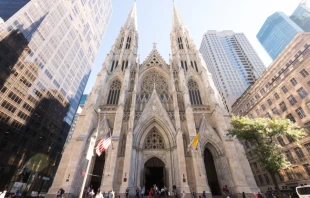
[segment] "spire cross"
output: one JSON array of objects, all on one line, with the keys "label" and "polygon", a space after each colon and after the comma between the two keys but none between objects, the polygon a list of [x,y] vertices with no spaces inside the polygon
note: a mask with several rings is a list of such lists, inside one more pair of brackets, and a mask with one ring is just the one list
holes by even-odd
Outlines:
[{"label": "spire cross", "polygon": [[158,43],[154,42],[153,44],[153,48],[156,48],[156,44]]}]

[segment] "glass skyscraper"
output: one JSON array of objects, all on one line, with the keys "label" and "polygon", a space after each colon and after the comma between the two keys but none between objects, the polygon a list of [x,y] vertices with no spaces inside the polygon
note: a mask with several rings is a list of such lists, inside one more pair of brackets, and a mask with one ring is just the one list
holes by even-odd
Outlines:
[{"label": "glass skyscraper", "polygon": [[306,32],[310,32],[310,8],[306,6],[302,5],[301,5],[296,8],[296,9],[290,17],[291,20],[293,21],[301,28]]},{"label": "glass skyscraper", "polygon": [[13,15],[25,5],[31,0],[1,0],[0,3],[0,18],[1,18],[5,21],[11,17]]},{"label": "glass skyscraper", "polygon": [[298,32],[303,32],[303,30],[288,17],[288,16],[281,12],[277,12],[270,16],[269,16],[261,28],[257,35],[257,37],[259,41],[273,60],[277,58],[277,57]]},{"label": "glass skyscraper", "polygon": [[[111,0],[72,0],[68,1],[60,0],[31,0],[3,23],[0,27],[0,163],[0,190],[6,189],[13,193],[18,190],[23,193],[40,192],[44,194],[51,184],[60,159],[63,147],[90,73],[93,64],[112,12]],[[8,8],[13,5],[9,3]],[[6,8],[1,6],[1,10]]]},{"label": "glass skyscraper", "polygon": [[214,83],[222,97],[224,104],[229,112],[230,112],[232,105],[235,101],[247,88],[250,85],[261,75],[266,68],[246,37],[243,33],[235,33],[232,31],[224,31],[220,32],[214,31],[208,31],[203,37],[201,45],[199,50],[203,57],[210,72],[211,72]]}]

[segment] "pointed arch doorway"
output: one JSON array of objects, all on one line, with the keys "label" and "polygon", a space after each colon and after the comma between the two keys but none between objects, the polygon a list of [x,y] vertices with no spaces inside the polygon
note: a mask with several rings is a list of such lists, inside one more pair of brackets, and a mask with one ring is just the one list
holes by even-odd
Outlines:
[{"label": "pointed arch doorway", "polygon": [[104,168],[105,162],[105,151],[100,157],[96,155],[94,164],[92,173],[91,174],[90,185],[95,191],[96,193],[99,188],[100,188],[101,184],[102,176]]},{"label": "pointed arch doorway", "polygon": [[213,156],[211,152],[208,148],[205,148],[204,153],[204,160],[205,168],[208,180],[208,184],[210,188],[212,195],[221,195],[221,191],[218,179],[217,172],[216,170]]},{"label": "pointed arch doorway", "polygon": [[151,157],[144,165],[144,180],[145,188],[148,190],[153,187],[153,186],[155,183],[157,187],[160,188],[165,186],[165,165],[163,161],[156,157]]}]

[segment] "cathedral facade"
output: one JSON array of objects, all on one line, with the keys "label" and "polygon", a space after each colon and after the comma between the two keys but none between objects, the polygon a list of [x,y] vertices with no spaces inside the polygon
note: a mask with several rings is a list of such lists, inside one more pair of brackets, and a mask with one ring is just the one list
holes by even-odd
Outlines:
[{"label": "cathedral facade", "polygon": [[[242,146],[236,139],[226,136],[227,131],[230,126],[230,116],[222,104],[220,96],[213,83],[212,77],[195,45],[183,23],[175,6],[173,10],[171,38],[171,55],[168,63],[163,59],[154,45],[152,50],[146,59],[141,63],[137,55],[139,37],[137,30],[136,5],[134,5],[111,50],[107,56],[97,77],[96,83],[88,97],[85,107],[79,118],[71,141],[65,149],[52,186],[47,196],[54,196],[59,188],[63,188],[68,197],[79,197],[88,161],[86,157],[89,147],[91,138],[98,132],[97,145],[101,138],[110,131],[112,135],[112,142],[108,149],[99,157],[94,155],[90,160],[90,167],[85,186],[91,186],[106,192],[112,189],[123,197],[127,186],[130,190],[130,194],[134,195],[136,187],[145,186],[147,190],[154,184],[160,187],[166,186],[172,192],[175,185],[177,193],[184,192],[189,193],[193,192],[198,196],[205,190],[207,194],[222,195],[222,187],[226,184],[232,194],[239,195],[243,192],[250,193],[259,191],[256,184]],[[199,143],[197,149],[188,149],[189,144],[199,131],[200,132]],[[99,113],[93,109],[101,109]]]}]

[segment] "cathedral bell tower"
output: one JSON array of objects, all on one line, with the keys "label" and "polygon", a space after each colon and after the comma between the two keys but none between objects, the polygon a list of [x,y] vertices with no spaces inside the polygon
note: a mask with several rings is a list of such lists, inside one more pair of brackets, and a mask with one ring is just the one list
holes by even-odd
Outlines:
[{"label": "cathedral bell tower", "polygon": [[226,136],[227,131],[230,127],[230,116],[224,107],[219,94],[215,86],[210,73],[201,55],[197,49],[187,29],[184,25],[174,3],[173,4],[172,29],[170,37],[172,54],[170,58],[170,63],[175,75],[175,83],[178,88],[177,92],[179,114],[182,117],[180,125],[181,130],[184,136],[188,138],[188,142],[192,141],[198,132],[200,133],[198,149],[189,151],[185,154],[187,174],[189,178],[188,184],[195,192],[200,193],[204,191],[208,194],[217,195],[221,195],[222,186],[227,185],[230,191],[234,194],[240,194],[243,192],[249,192],[258,190],[246,158],[243,154],[243,149],[241,144],[236,140]]}]

